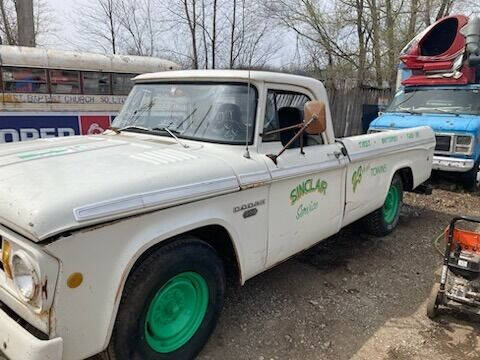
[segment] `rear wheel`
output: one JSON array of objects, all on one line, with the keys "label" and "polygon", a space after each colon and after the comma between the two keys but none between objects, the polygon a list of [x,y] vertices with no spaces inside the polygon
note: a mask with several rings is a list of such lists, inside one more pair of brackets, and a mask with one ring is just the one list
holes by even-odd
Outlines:
[{"label": "rear wheel", "polygon": [[197,355],[207,341],[217,322],[223,303],[225,284],[223,265],[215,250],[203,241],[193,238],[188,238],[172,243],[160,248],[142,261],[129,277],[125,286],[110,344],[107,351],[112,359],[143,359],[147,360],[192,359]]},{"label": "rear wheel", "polygon": [[403,204],[403,185],[401,177],[398,173],[394,175],[391,183],[383,206],[375,211],[366,216],[363,220],[363,223],[367,231],[373,235],[378,236],[384,236],[390,233],[394,230],[398,223],[400,215],[400,211]]}]

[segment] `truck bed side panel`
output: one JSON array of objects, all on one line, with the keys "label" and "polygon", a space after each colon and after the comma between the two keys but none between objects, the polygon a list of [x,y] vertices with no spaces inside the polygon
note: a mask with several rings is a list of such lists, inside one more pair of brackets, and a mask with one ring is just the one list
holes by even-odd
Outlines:
[{"label": "truck bed side panel", "polygon": [[400,169],[409,168],[413,176],[413,189],[430,178],[435,141],[434,134],[430,127],[419,127],[410,129],[391,131],[351,137],[342,140],[348,152],[351,161],[347,168],[346,187],[346,201],[343,225],[344,226],[356,220],[381,207],[384,203],[389,186],[394,175]]}]

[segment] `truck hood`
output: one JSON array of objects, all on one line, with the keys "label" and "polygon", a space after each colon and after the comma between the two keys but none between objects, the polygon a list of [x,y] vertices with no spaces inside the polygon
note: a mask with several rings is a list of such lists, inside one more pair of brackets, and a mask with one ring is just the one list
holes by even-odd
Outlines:
[{"label": "truck hood", "polygon": [[198,144],[186,149],[169,141],[148,141],[125,135],[104,135],[55,138],[0,145],[0,222],[36,242],[65,231],[129,215],[239,190],[239,183],[232,168],[217,156],[212,156]]},{"label": "truck hood", "polygon": [[403,113],[385,113],[377,118],[370,124],[370,128],[393,128],[397,129],[404,128],[408,128],[420,126],[429,126],[436,132],[475,132],[480,126],[480,116],[468,115],[460,115],[458,116],[446,114],[420,114],[422,115]]}]

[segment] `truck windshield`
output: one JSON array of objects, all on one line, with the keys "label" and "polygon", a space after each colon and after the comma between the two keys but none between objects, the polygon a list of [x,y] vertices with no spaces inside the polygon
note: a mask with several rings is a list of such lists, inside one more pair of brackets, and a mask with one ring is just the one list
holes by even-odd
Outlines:
[{"label": "truck windshield", "polygon": [[133,87],[120,113],[113,122],[112,127],[121,131],[127,131],[149,133],[156,135],[168,136],[173,133],[176,137],[203,141],[233,144],[245,144],[247,140],[251,144],[253,140],[257,93],[256,87],[250,85],[250,91],[247,84],[217,83],[200,83],[168,83],[138,84]]},{"label": "truck windshield", "polygon": [[478,89],[417,89],[415,90],[400,90],[396,95],[386,111],[389,112],[428,113],[443,113],[480,115],[480,95]]}]

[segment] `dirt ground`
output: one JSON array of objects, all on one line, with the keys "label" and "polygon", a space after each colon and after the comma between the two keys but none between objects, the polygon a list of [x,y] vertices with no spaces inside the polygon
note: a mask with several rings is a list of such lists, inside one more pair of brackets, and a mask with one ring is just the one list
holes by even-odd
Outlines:
[{"label": "dirt ground", "polygon": [[480,215],[480,194],[469,194],[442,179],[431,196],[406,194],[399,226],[393,234],[383,238],[376,238],[363,234],[356,224],[302,254],[250,280],[241,288],[229,287],[225,306],[218,327],[198,359],[252,359],[259,360],[282,359],[354,359],[358,360],[457,359],[480,359],[480,318],[448,311],[433,322],[426,317],[426,303],[435,275],[441,264],[441,259],[432,242],[448,224],[452,216],[459,214]]}]

